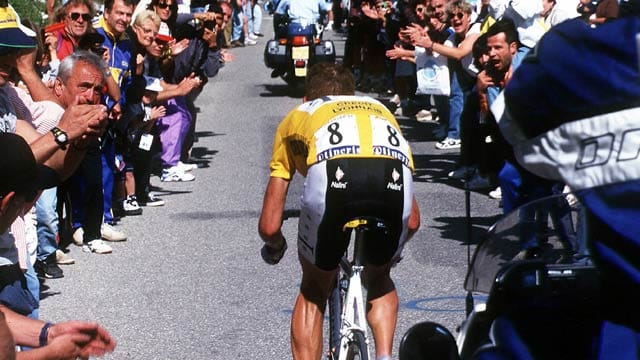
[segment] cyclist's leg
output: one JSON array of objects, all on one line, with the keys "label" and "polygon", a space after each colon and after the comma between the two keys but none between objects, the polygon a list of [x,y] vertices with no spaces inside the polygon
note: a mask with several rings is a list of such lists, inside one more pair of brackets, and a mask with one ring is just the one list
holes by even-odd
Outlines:
[{"label": "cyclist's leg", "polygon": [[308,261],[304,257],[300,256],[300,260],[303,274],[300,289],[300,293],[297,298],[293,311],[291,323],[291,342],[293,357],[295,360],[320,359],[322,355],[323,337],[323,318],[328,296],[335,282],[337,269],[329,271],[321,270]]},{"label": "cyclist's leg", "polygon": [[387,264],[379,266],[368,265],[364,268],[363,279],[364,284],[367,289],[367,320],[372,331],[375,343],[376,357],[378,359],[384,356],[391,356],[392,351],[393,339],[397,320],[398,304],[398,298],[394,283],[390,277],[390,270],[391,264]]}]

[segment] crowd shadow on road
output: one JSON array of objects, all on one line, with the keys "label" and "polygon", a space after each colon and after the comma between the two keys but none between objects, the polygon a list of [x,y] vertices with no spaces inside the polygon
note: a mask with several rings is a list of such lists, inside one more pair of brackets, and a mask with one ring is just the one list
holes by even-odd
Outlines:
[{"label": "crowd shadow on road", "polygon": [[467,219],[463,213],[464,209],[462,209],[461,216],[451,217],[437,217],[432,220],[441,225],[432,225],[431,227],[440,231],[440,238],[458,241],[463,245],[470,245],[477,244],[485,235],[490,226],[494,224],[501,216],[501,214],[496,214],[489,216],[471,216],[471,232],[470,237],[467,231]]},{"label": "crowd shadow on road", "polygon": [[38,278],[38,279],[40,283],[40,299],[41,301],[49,297],[50,297],[62,294],[61,293],[60,291],[51,291],[51,289],[46,282],[46,280],[41,278]]},{"label": "crowd shadow on road", "polygon": [[415,171],[414,174],[414,182],[442,183],[460,189],[464,189],[464,185],[461,181],[449,178],[448,174],[453,168],[458,157],[458,154],[449,153],[444,154],[413,154]]},{"label": "crowd shadow on road", "polygon": [[302,99],[304,96],[304,91],[303,87],[298,87],[289,85],[284,82],[284,80],[280,80],[283,84],[264,84],[264,92],[260,93],[260,97],[288,97],[298,99]]},{"label": "crowd shadow on road", "polygon": [[191,151],[190,160],[193,163],[197,164],[199,168],[208,168],[210,163],[210,159],[220,151],[216,150],[210,150],[205,147],[198,147],[194,146]]}]

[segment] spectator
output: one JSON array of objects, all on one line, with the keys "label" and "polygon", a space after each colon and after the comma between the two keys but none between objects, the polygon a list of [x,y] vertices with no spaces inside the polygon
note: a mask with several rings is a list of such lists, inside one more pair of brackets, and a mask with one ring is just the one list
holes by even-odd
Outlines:
[{"label": "spectator", "polygon": [[[106,0],[105,9],[96,26],[96,31],[105,38],[104,46],[109,50],[108,72],[120,89],[117,93],[109,93],[104,102],[112,109],[111,117],[112,123],[117,121],[121,113],[121,107],[126,101],[124,94],[131,81],[131,75],[135,68],[135,57],[132,62],[131,42],[124,34],[131,20],[135,4],[132,0]],[[126,207],[130,214],[140,214],[142,210],[135,199],[123,199],[124,177],[121,149],[116,149],[117,135],[116,131],[110,130],[103,136],[101,146],[103,196],[104,208],[104,224],[115,223],[112,208],[115,203],[117,208]],[[116,193],[116,200],[112,199]]]},{"label": "spectator", "polygon": [[614,19],[618,17],[619,7],[618,0],[599,0],[594,14],[591,15],[588,20],[590,24],[595,25],[599,25],[604,23],[607,21]]},{"label": "spectator", "polygon": [[543,10],[541,14],[542,18],[544,19],[544,23],[547,31],[551,27],[569,19],[570,19],[570,15],[563,11],[561,7],[557,5],[557,0],[542,0]]},{"label": "spectator", "polygon": [[449,98],[449,119],[442,119],[447,131],[446,138],[435,145],[437,149],[454,149],[460,147],[460,137],[459,132],[460,118],[465,100],[474,84],[476,75],[471,65],[473,60],[471,51],[474,43],[480,33],[480,23],[471,24],[472,9],[470,5],[463,0],[454,0],[447,5],[447,13],[453,33],[444,44],[437,43],[427,34],[418,28],[411,29],[405,33],[414,44],[436,52],[449,58],[449,67],[451,74],[451,94]]},{"label": "spectator", "polygon": [[[224,17],[223,18],[223,31],[218,34],[218,43],[221,47],[226,48],[231,48],[231,41],[232,31],[233,25],[231,20],[232,18],[233,10],[231,5],[229,1],[221,0],[220,5],[222,9]],[[274,25],[275,23],[275,17],[274,19]]]},{"label": "spectator", "polygon": [[[3,331],[0,338],[3,343],[0,347],[3,356],[10,356],[13,351],[11,335],[16,344],[36,348],[20,354],[31,359],[64,359],[80,357],[100,356],[113,351],[116,344],[107,331],[97,324],[74,321],[57,324],[53,324],[27,318],[13,311],[4,305],[11,288],[15,282],[21,283],[22,271],[15,265],[5,263],[7,258],[2,257],[0,268],[0,297],[2,304],[0,308],[0,327]],[[43,165],[37,165],[35,157],[26,141],[20,136],[7,133],[0,133],[0,153],[12,155],[3,157],[0,161],[0,171],[3,175],[0,181],[0,238],[4,251],[17,252],[12,237],[8,230],[9,226],[23,210],[26,204],[33,201],[40,189],[44,188],[52,175]],[[7,325],[11,333],[7,334]]]},{"label": "spectator", "polygon": [[135,195],[142,206],[164,206],[164,201],[150,194],[150,186],[149,179],[151,174],[152,156],[157,152],[156,148],[160,146],[155,125],[156,120],[165,115],[166,110],[163,105],[156,106],[157,94],[163,90],[158,78],[144,76],[145,86],[143,93],[139,100],[129,99],[118,126],[120,127],[126,141],[125,161],[132,164],[131,172],[135,179],[135,186],[133,190],[128,189],[128,196]]},{"label": "spectator", "polygon": [[183,24],[179,24],[177,38],[189,38],[189,44],[186,49],[174,58],[173,77],[175,83],[194,74],[203,81],[201,86],[187,94],[186,99],[191,118],[190,126],[182,145],[181,159],[178,164],[184,171],[190,171],[197,168],[196,164],[190,163],[191,149],[195,141],[195,130],[197,115],[195,100],[200,93],[204,84],[212,77],[216,75],[225,62],[234,58],[224,50],[219,50],[217,44],[217,35],[221,30],[224,17],[221,7],[216,3],[212,3],[204,14],[208,15],[204,21],[197,18],[192,19]]},{"label": "spectator", "polygon": [[580,18],[584,20],[585,22],[589,23],[592,15],[595,15],[595,13],[599,0],[579,0],[577,7],[577,11],[580,15]]},{"label": "spectator", "polygon": [[92,30],[91,20],[94,16],[94,8],[91,0],[70,0],[61,7],[64,14],[64,28],[44,36],[53,36],[57,41],[57,57],[61,60],[70,54],[76,49],[81,38],[86,34]]},{"label": "spectator", "polygon": [[[62,115],[56,127],[51,130],[52,136],[38,134],[32,124],[25,120],[16,117],[16,112],[6,92],[12,88],[8,86],[5,77],[8,72],[2,72],[0,78],[0,119],[0,131],[16,133],[26,139],[35,149],[36,160],[51,169],[47,179],[54,186],[73,172],[84,153],[83,147],[90,141],[100,135],[104,130],[105,110],[103,106],[76,105]],[[0,31],[4,43],[0,46],[0,63],[11,68],[16,67],[28,84],[32,82],[41,88],[31,87],[34,93],[45,93],[49,91],[40,80],[34,68],[34,60],[35,50],[31,52],[19,51],[36,46],[34,40],[18,27],[17,14],[9,7],[0,7],[0,21],[5,25]],[[1,264],[19,266],[24,269],[28,269],[28,260],[23,257],[26,253],[24,226],[21,231],[15,231],[4,239],[16,242],[17,248],[2,246]],[[23,314],[31,314],[38,306],[33,296],[25,298],[29,301],[20,301],[14,297],[4,298],[4,304],[19,310]],[[19,294],[24,283],[24,277],[13,286],[15,290],[9,290]],[[20,216],[12,228],[18,229],[23,220]]]},{"label": "spectator", "polygon": [[260,4],[259,4],[257,0],[251,0],[247,2],[251,5],[251,17],[249,18],[248,25],[249,37],[255,41],[258,37],[262,37],[265,35],[261,32],[262,20],[262,8]]}]

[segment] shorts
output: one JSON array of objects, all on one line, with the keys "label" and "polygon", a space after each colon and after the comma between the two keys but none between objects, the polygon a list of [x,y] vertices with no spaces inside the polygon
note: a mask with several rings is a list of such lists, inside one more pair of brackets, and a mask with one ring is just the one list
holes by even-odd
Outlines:
[{"label": "shorts", "polygon": [[379,158],[337,158],[318,163],[310,167],[305,181],[298,227],[298,250],[301,255],[322,270],[333,270],[337,267],[349,244],[349,236],[342,231],[343,224],[356,217],[363,216],[377,217],[384,220],[389,230],[388,235],[368,238],[364,246],[365,264],[380,265],[388,263],[392,257],[401,253],[407,234],[407,223],[411,212],[413,192],[411,170],[395,159]]}]

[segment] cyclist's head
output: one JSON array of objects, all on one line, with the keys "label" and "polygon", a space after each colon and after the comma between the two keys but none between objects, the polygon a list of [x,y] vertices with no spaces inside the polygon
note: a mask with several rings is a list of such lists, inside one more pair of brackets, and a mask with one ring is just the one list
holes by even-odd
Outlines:
[{"label": "cyclist's head", "polygon": [[305,86],[305,99],[309,101],[326,96],[335,95],[355,95],[355,80],[353,75],[350,70],[343,66],[338,64],[324,63],[318,63],[310,68],[307,75]]}]

